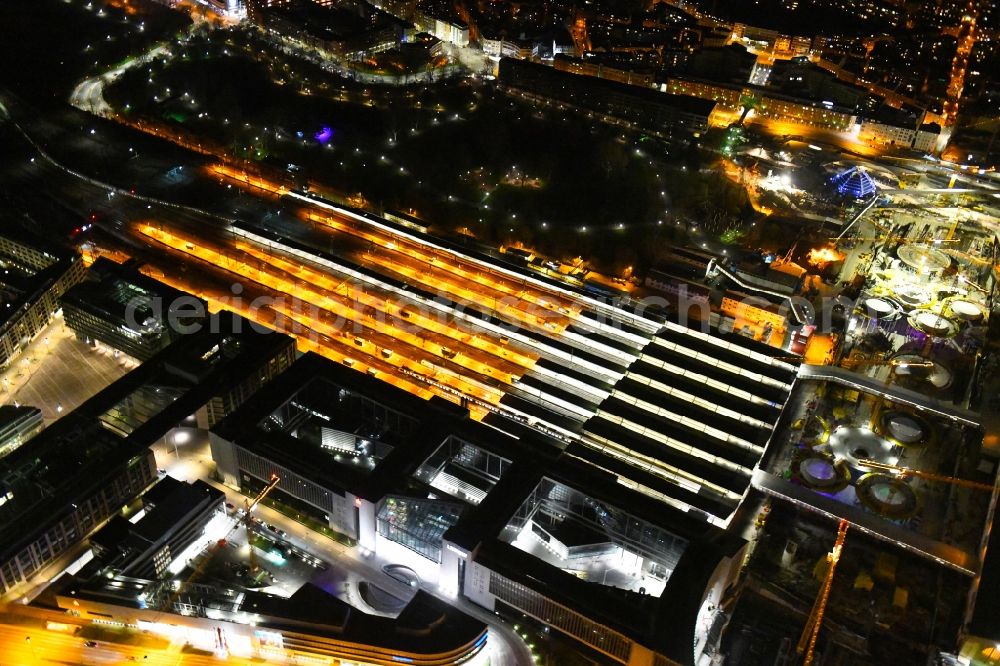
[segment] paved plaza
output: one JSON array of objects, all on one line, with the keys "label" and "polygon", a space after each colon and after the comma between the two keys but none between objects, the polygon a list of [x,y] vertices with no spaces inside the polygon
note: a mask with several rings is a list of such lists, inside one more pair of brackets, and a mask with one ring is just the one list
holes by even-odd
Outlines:
[{"label": "paved plaza", "polygon": [[35,406],[41,409],[45,423],[49,425],[61,415],[72,410],[136,366],[135,360],[102,346],[92,347],[77,339],[74,333],[65,325],[61,316],[56,316],[9,368],[0,375],[0,403]]}]

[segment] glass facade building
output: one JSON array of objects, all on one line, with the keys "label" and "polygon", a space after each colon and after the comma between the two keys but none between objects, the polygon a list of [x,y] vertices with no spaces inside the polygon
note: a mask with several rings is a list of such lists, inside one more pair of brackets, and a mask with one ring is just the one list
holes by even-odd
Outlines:
[{"label": "glass facade building", "polygon": [[389,496],[380,503],[377,520],[377,529],[379,535],[398,543],[435,562],[441,562],[442,538],[445,532],[457,522],[463,512],[463,506],[456,502],[395,496]]}]

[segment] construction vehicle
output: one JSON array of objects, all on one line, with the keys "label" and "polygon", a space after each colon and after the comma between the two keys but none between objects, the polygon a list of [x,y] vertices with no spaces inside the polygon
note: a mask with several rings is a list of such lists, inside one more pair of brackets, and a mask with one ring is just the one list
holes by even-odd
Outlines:
[{"label": "construction vehicle", "polygon": [[832,550],[826,555],[827,569],[821,587],[805,625],[796,648],[797,655],[804,655],[803,666],[811,666],[814,657],[815,647],[821,626],[834,576],[835,570],[841,554],[849,524],[846,519],[842,519],[839,524],[837,536]]},{"label": "construction vehicle", "polygon": [[250,552],[250,570],[252,575],[259,570],[254,549],[251,543],[251,526],[253,521],[251,514],[254,508],[276,487],[280,480],[276,474],[272,474],[268,484],[264,486],[252,500],[244,498],[244,514],[237,519],[223,537],[219,539],[185,580],[179,584],[171,595],[167,597],[161,610],[170,611],[177,600],[202,574],[207,565],[213,558],[219,549],[224,546],[228,538],[241,525],[245,525],[247,542]]}]

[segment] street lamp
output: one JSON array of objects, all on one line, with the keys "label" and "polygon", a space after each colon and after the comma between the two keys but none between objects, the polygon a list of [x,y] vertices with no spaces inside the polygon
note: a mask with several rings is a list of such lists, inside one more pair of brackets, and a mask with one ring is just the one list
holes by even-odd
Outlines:
[{"label": "street lamp", "polygon": [[31,640],[31,635],[25,637],[25,641],[29,646],[31,650],[34,660],[38,662],[38,657],[37,652]]}]

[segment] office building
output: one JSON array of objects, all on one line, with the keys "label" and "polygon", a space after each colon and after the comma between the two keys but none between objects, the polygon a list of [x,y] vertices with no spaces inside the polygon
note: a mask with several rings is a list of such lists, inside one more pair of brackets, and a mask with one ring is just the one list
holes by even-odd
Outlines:
[{"label": "office building", "polygon": [[843,106],[828,100],[813,100],[787,95],[758,86],[730,84],[684,77],[670,77],[663,84],[664,91],[677,95],[688,95],[712,101],[733,113],[740,112],[746,100],[754,100],[756,105],[749,117],[757,116],[792,123],[843,131],[853,128],[856,122],[857,115],[853,108]]},{"label": "office building", "polygon": [[53,583],[56,602],[66,612],[98,622],[134,626],[154,634],[166,635],[199,650],[263,661],[258,655],[293,655],[294,663],[320,663],[435,666],[468,662],[482,651],[488,640],[487,625],[424,591],[418,591],[396,618],[364,613],[309,582],[287,598],[259,592],[225,589],[202,584],[191,584],[192,595],[184,613],[167,614],[146,603],[141,581],[97,577],[86,580],[67,575]]},{"label": "office building", "polygon": [[201,480],[185,484],[168,476],[159,481],[142,496],[142,515],[129,520],[117,514],[89,540],[103,575],[119,575],[135,578],[152,579],[165,576],[171,563],[201,537],[210,520],[225,517],[224,494]]},{"label": "office building", "polygon": [[389,616],[369,614],[349,605],[321,583],[304,582],[289,594],[277,595],[257,589],[233,589],[215,579],[183,573],[200,551],[230,529],[235,519],[226,512],[223,493],[204,482],[184,483],[166,476],[142,495],[142,509],[127,520],[118,514],[90,539],[94,556],[75,573],[60,577],[46,594],[70,615],[104,624],[130,626],[221,655],[262,659],[291,654],[293,660],[309,663],[339,663],[444,665],[466,662],[483,650],[488,638],[486,624],[420,590]]},{"label": "office building", "polygon": [[148,360],[182,335],[182,332],[207,316],[207,305],[195,297],[170,287],[144,275],[132,266],[118,264],[105,258],[98,258],[90,268],[85,279],[68,290],[61,298],[65,322],[76,334],[78,338],[91,345],[101,343],[141,361]]},{"label": "office building", "polygon": [[41,430],[44,426],[41,410],[35,407],[27,406],[3,405],[0,408],[0,458],[4,457],[22,445]]},{"label": "office building", "polygon": [[526,95],[570,105],[581,111],[597,114],[609,122],[623,122],[657,135],[668,136],[674,132],[699,133],[708,129],[716,102],[685,95],[664,93],[616,81],[587,76],[581,76],[543,65],[504,57],[499,64],[499,80],[505,86]]},{"label": "office building", "polygon": [[29,579],[71,549],[152,483],[157,474],[151,446],[189,416],[207,424],[243,401],[255,389],[288,366],[295,353],[292,339],[281,335],[255,333],[238,318],[225,314],[214,317],[200,330],[187,335],[81,405],[0,461],[0,496],[5,498],[0,508],[0,594]]},{"label": "office building", "polygon": [[361,2],[327,3],[313,2],[309,0],[290,0],[270,1],[261,6],[259,1],[248,13],[252,20],[264,28],[265,32],[300,48],[305,47],[327,57],[341,57],[351,60],[359,60],[397,47],[401,41],[405,27],[403,22],[367,3]]},{"label": "office building", "polygon": [[13,221],[3,221],[0,231],[0,369],[7,368],[50,321],[59,308],[59,299],[65,291],[83,278],[85,270],[81,257],[73,252],[56,246],[22,229]]},{"label": "office building", "polygon": [[[709,513],[728,514],[750,481],[732,457],[715,435],[697,429],[696,416],[685,417],[662,436],[666,416],[646,416],[642,391],[660,391],[644,374],[657,375],[663,354],[689,355],[695,363],[700,351],[672,352],[685,338],[678,328],[631,375],[583,430],[604,444],[604,452],[550,438],[527,426],[502,421],[476,422],[460,407],[437,398],[427,401],[342,365],[308,353],[210,432],[212,455],[224,483],[252,496],[275,474],[281,479],[269,497],[310,523],[342,533],[378,557],[412,567],[424,581],[510,618],[530,617],[618,664],[667,664],[691,646],[676,636],[694,627],[664,628],[682,621],[676,610],[699,602],[705,581],[721,558],[730,557],[741,545],[714,525]],[[671,486],[628,467],[623,458],[635,455],[666,456],[690,482]],[[756,420],[735,416],[744,394],[731,387],[730,401],[713,416],[734,429],[730,437],[757,439]],[[637,490],[643,482],[659,488],[659,497]],[[714,352],[728,358],[736,347],[718,347]],[[765,405],[754,402],[756,419],[764,418]],[[687,398],[707,407],[708,399]],[[749,457],[757,445],[741,449]]]},{"label": "office building", "polygon": [[[645,88],[652,88],[654,84],[654,76],[652,71],[636,71],[608,65],[601,62],[594,62],[562,55],[554,56],[553,67],[557,70],[609,80]],[[508,53],[502,53],[503,56],[508,56]]]}]

